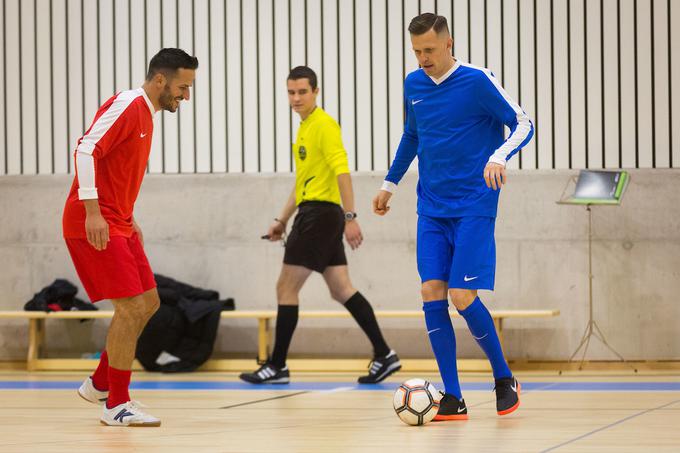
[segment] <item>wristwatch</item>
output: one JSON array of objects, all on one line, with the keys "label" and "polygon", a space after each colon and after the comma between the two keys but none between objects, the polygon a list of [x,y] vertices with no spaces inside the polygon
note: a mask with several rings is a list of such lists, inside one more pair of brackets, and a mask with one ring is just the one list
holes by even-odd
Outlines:
[{"label": "wristwatch", "polygon": [[357,216],[356,212],[348,211],[344,213],[345,222],[346,221],[350,221],[354,220]]}]

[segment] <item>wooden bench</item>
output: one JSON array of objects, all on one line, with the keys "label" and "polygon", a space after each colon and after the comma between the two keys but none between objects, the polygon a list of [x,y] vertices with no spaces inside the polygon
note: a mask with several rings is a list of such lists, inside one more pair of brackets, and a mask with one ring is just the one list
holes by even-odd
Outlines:
[{"label": "wooden bench", "polygon": [[[40,358],[44,348],[46,319],[111,319],[114,311],[37,312],[29,311],[0,311],[0,319],[29,319],[29,341],[27,357],[27,369],[31,371],[44,370],[56,370],[91,369],[97,361],[89,359],[52,359]],[[221,312],[222,319],[256,319],[258,324],[258,361],[262,362],[268,358],[271,342],[271,320],[276,319],[276,311],[257,311],[238,310]],[[559,310],[491,310],[491,315],[502,343],[504,320],[514,318],[533,318],[554,317],[559,315]],[[237,359],[221,360],[208,360],[201,369],[208,370],[231,371],[246,369],[252,367],[252,360]],[[397,318],[423,318],[423,312],[419,310],[377,310],[376,315],[378,319]],[[300,311],[300,318],[349,318],[352,316],[346,311]],[[354,360],[330,359],[324,362],[333,361],[333,371],[354,370],[359,366],[364,369],[366,360]],[[293,359],[295,369],[316,370],[330,367],[318,367],[320,360],[308,359]],[[405,369],[422,370],[431,368],[431,360],[402,360]],[[488,369],[486,362],[473,360],[461,369]],[[456,311],[451,311],[452,317],[461,317]]]}]

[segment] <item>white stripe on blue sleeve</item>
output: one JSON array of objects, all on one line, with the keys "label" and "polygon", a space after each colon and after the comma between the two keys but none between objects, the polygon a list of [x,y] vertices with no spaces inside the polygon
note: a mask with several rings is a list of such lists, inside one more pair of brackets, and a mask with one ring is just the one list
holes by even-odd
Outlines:
[{"label": "white stripe on blue sleeve", "polygon": [[498,93],[515,114],[512,124],[508,124],[507,118],[503,121],[511,130],[510,134],[503,144],[497,149],[489,159],[489,161],[503,165],[515,154],[530,141],[534,131],[533,125],[529,118],[521,108],[508,94],[489,70],[484,68],[475,68],[482,71],[491,82]]}]

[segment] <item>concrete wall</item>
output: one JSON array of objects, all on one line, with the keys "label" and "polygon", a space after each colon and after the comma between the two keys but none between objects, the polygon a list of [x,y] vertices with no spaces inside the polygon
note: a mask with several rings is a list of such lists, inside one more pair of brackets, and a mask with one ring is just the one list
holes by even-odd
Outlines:
[{"label": "concrete wall", "polygon": [[[274,288],[284,248],[258,239],[282,205],[293,183],[289,175],[229,175],[151,175],[146,178],[135,214],[145,233],[147,252],[155,271],[196,285],[218,289],[223,296],[235,297],[239,309],[270,309],[275,307]],[[584,207],[560,206],[555,204],[573,171],[512,171],[502,195],[497,230],[498,258],[496,292],[481,295],[490,308],[558,308],[563,313],[556,319],[506,321],[506,349],[511,358],[560,360],[568,358],[578,344],[587,319],[587,215]],[[680,178],[679,170],[634,170],[623,206],[593,208],[595,317],[611,345],[629,359],[680,359],[680,209],[677,195]],[[61,237],[61,211],[71,176],[0,177],[0,310],[20,309],[33,294],[59,276],[78,282]],[[415,174],[407,175],[393,201],[391,213],[383,219],[370,214],[370,200],[384,175],[359,174],[354,176],[359,218],[366,240],[358,251],[347,250],[353,282],[378,309],[419,309],[421,305],[415,261]],[[291,348],[291,354],[369,356],[369,343],[350,320],[301,320]],[[60,321],[47,324],[50,353],[77,356],[103,347],[107,322]],[[431,354],[422,321],[384,320],[387,340],[404,356],[421,357]],[[224,321],[216,344],[216,356],[237,353],[254,357],[256,338],[253,321]],[[0,360],[21,359],[26,353],[26,321],[0,320]],[[319,275],[314,275],[302,292],[303,309],[336,309]],[[460,357],[482,357],[461,320],[455,321]],[[588,357],[600,359],[615,358],[594,340]]]}]

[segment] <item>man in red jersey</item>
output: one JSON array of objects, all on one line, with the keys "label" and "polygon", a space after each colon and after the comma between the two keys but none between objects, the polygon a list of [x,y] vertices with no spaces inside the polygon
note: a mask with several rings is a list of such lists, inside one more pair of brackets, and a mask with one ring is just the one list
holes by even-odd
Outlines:
[{"label": "man in red jersey", "polygon": [[130,400],[128,391],[137,340],[147,322],[159,307],[159,299],[153,274],[143,248],[143,235],[133,216],[133,209],[146,169],[152,141],[154,114],[163,109],[174,113],[182,100],[189,100],[198,60],[179,49],[166,47],[151,59],[145,82],[141,88],[118,93],[100,107],[91,126],[78,143],[75,153],[76,174],[65,207],[63,217],[63,234],[78,275],[92,302],[110,298],[114,307],[114,314],[99,365],[93,375],[87,378],[78,390],[80,396],[90,402],[104,405],[101,424],[113,426],[160,426],[160,420],[144,412]]}]

